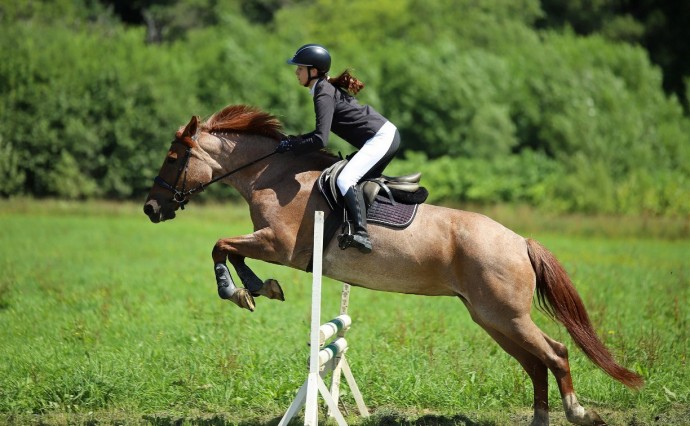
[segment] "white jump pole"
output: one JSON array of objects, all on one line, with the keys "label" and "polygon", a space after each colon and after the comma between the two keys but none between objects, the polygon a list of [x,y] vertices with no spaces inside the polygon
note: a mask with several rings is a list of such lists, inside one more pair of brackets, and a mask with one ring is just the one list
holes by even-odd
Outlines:
[{"label": "white jump pole", "polygon": [[[336,357],[331,380],[331,395],[337,407],[339,399],[340,389],[341,375],[344,375],[354,398],[361,416],[368,417],[369,413],[351,370],[348,362],[345,356],[345,351],[341,351]],[[345,333],[351,324],[352,321],[347,312],[349,304],[349,298],[351,285],[344,283],[341,298],[340,316],[326,324],[330,324],[335,321],[339,321],[343,324],[337,331],[338,339],[344,338]],[[329,409],[328,415],[334,418],[334,413]],[[322,331],[324,326],[322,325]]]},{"label": "white jump pole", "polygon": [[[321,310],[321,289],[324,213],[318,210],[315,214],[313,260],[312,301],[309,368],[308,377],[297,393],[296,397],[281,420],[278,426],[286,426],[301,408],[305,406],[304,426],[318,426],[318,394],[320,393],[329,408],[328,415],[336,420],[339,426],[348,426],[338,407],[338,402],[340,375],[344,374],[352,392],[361,415],[368,416],[369,414],[344,355],[347,349],[347,342],[344,337],[345,332],[351,324],[351,319],[347,314],[350,286],[344,283],[341,301],[341,315],[323,325],[320,324]],[[326,387],[321,374],[326,374],[333,370],[331,391]],[[337,334],[337,338],[325,348],[321,348],[329,338]]]}]

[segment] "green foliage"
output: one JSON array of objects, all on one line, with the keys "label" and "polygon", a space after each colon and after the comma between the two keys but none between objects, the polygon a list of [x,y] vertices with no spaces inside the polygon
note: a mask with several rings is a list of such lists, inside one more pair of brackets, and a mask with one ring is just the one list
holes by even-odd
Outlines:
[{"label": "green foliage", "polygon": [[19,152],[13,148],[12,144],[4,142],[2,137],[0,134],[0,195],[6,196],[18,192],[24,183],[25,175],[23,168],[21,166]]},{"label": "green foliage", "polygon": [[[285,60],[290,56],[290,51],[280,44],[265,43],[263,29],[251,25],[239,16],[226,14],[222,19],[222,27],[232,28],[234,33],[231,38],[220,28],[214,28],[190,34],[189,42],[182,45],[193,54],[195,62],[195,77],[198,81],[195,95],[202,101],[206,108],[204,114],[209,115],[227,105],[244,103],[256,106],[272,113],[280,119],[288,133],[308,132],[313,124],[313,108],[308,91],[299,90],[293,68],[286,65]],[[273,58],[269,62],[263,58]],[[290,86],[295,90],[286,90]]]},{"label": "green foliage", "polygon": [[[635,36],[637,20],[623,16],[607,35],[577,36],[567,29],[556,31],[534,29],[558,15],[549,2],[546,16],[537,0],[449,1],[302,1],[266,0],[250,6],[245,0],[186,0],[142,1],[128,6],[141,15],[141,24],[127,27],[117,21],[113,2],[60,0],[23,2],[0,1],[0,108],[1,196],[24,194],[70,198],[140,198],[148,190],[172,134],[193,115],[207,116],[229,104],[249,103],[277,115],[289,134],[309,132],[315,124],[310,93],[297,85],[293,69],[284,62],[304,42],[321,42],[333,51],[333,74],[349,67],[367,85],[359,99],[380,111],[399,127],[408,160],[389,166],[405,172],[423,169],[433,202],[520,202],[566,211],[689,215],[690,209],[682,194],[690,192],[690,123],[678,101],[663,94],[662,72],[651,64],[643,48],[610,40]],[[588,5],[573,3],[564,15],[590,19],[594,11],[615,11],[611,2],[601,1]],[[330,148],[348,153],[350,146],[334,137]],[[227,191],[214,190],[203,195],[209,199],[229,197]],[[159,44],[150,44],[152,30],[159,31]]]},{"label": "green foliage", "polygon": [[690,27],[686,24],[690,19],[690,9],[685,4],[674,2],[660,2],[652,0],[614,0],[576,1],[542,0],[541,4],[545,14],[538,24],[542,27],[559,30],[572,30],[581,35],[599,34],[611,40],[624,41],[636,45],[644,46],[652,62],[662,68],[664,76],[664,88],[666,92],[679,98],[687,114],[690,110],[688,98],[685,92],[688,87],[684,80],[690,73],[690,51],[686,42],[690,37]]},{"label": "green foliage", "polygon": [[445,0],[430,2],[422,0],[413,0],[410,7],[410,31],[407,43],[426,45],[435,43],[438,39],[446,39],[457,43],[461,51],[468,49],[480,49],[495,52],[509,52],[519,45],[530,43],[538,37],[530,27],[542,14],[539,1],[533,0],[490,0],[479,2],[468,0]]},{"label": "green foliage", "polygon": [[[1,35],[3,46],[13,46],[3,58],[0,73],[9,84],[3,88],[4,107],[0,110],[4,136],[22,149],[22,160],[27,183],[26,191],[38,195],[51,195],[75,197],[102,196],[128,197],[145,190],[154,173],[150,168],[154,160],[153,149],[160,149],[170,139],[180,119],[197,109],[196,96],[184,97],[185,92],[194,94],[193,68],[189,62],[176,62],[174,56],[158,50],[140,47],[141,31],[123,30],[106,34],[95,32],[77,33],[57,27],[37,31],[32,25],[14,27]],[[73,183],[65,184],[54,181],[65,178],[76,179]]]},{"label": "green foliage", "polygon": [[423,171],[422,184],[430,191],[429,202],[441,202],[451,199],[463,202],[479,204],[489,204],[497,201],[522,203],[540,206],[558,207],[552,204],[552,199],[563,175],[562,167],[555,161],[543,155],[527,150],[518,155],[503,157],[499,162],[494,159],[471,159],[462,157],[456,158],[445,156],[431,160],[422,152],[408,152],[405,159],[393,162],[386,170],[386,174],[392,175],[409,173],[414,170]]},{"label": "green foliage", "polygon": [[89,22],[105,25],[109,23],[109,15],[104,5],[99,0],[85,0],[81,1],[67,0],[34,0],[26,1],[0,0],[0,21],[5,25],[27,21],[38,23],[42,25],[63,25],[78,30],[88,26]]},{"label": "green foliage", "polygon": [[68,151],[62,151],[56,161],[51,171],[47,173],[45,183],[47,191],[60,197],[70,199],[74,199],[93,196],[98,191],[97,183],[81,172],[79,163]]},{"label": "green foliage", "polygon": [[146,41],[150,43],[159,43],[165,41],[173,41],[185,38],[191,30],[198,27],[215,26],[219,24],[219,18],[228,6],[236,13],[238,8],[234,1],[223,2],[219,5],[217,0],[154,0],[152,1],[145,1],[141,13],[147,29]]},{"label": "green foliage", "polygon": [[392,38],[404,37],[411,16],[407,13],[408,7],[408,0],[382,0],[374,2],[365,0],[316,0],[316,1],[282,9],[277,13],[276,23],[281,33],[285,31],[287,36],[291,34],[296,48],[301,43],[297,40],[306,37],[338,50],[347,46],[360,46],[356,49],[361,51],[361,46],[376,46]]},{"label": "green foliage", "polygon": [[[550,35],[547,53],[522,51],[520,66],[513,69],[513,76],[522,82],[516,86],[514,110],[521,143],[542,149],[561,162],[570,173],[557,195],[568,208],[580,211],[633,212],[643,211],[661,213],[671,204],[677,205],[670,210],[678,211],[678,203],[668,200],[654,207],[646,203],[633,208],[631,202],[617,199],[613,189],[640,175],[655,176],[672,171],[680,182],[687,182],[686,147],[690,141],[687,131],[689,123],[677,101],[664,96],[658,89],[661,81],[660,73],[649,65],[641,49],[614,45],[594,36],[586,39],[564,35]],[[550,70],[545,76],[542,69]]]},{"label": "green foliage", "polygon": [[433,157],[444,155],[484,158],[491,155],[509,155],[516,140],[504,94],[512,89],[507,64],[496,56],[479,51],[474,51],[458,54],[457,47],[448,41],[440,44],[424,47],[401,47],[402,53],[392,54],[390,61],[385,62],[381,87],[381,98],[391,101],[384,104],[383,110],[400,129],[404,139],[404,148],[424,151]]}]

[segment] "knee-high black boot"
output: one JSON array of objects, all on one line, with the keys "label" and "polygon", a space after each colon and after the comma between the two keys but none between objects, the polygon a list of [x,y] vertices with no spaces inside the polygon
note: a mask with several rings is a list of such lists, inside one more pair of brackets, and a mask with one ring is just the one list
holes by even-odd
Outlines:
[{"label": "knee-high black boot", "polygon": [[345,205],[349,215],[354,224],[354,233],[350,236],[343,236],[343,238],[347,238],[349,243],[345,248],[350,246],[355,247],[362,253],[371,253],[372,247],[367,230],[366,217],[366,209],[363,196],[356,186],[351,186],[344,195]]}]

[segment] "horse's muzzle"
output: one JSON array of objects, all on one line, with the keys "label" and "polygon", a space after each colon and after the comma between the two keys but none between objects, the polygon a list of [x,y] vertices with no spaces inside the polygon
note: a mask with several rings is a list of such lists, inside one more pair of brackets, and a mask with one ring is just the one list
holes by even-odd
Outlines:
[{"label": "horse's muzzle", "polygon": [[175,214],[174,210],[169,212],[165,212],[161,205],[156,200],[152,199],[145,203],[143,210],[144,212],[154,224],[159,222],[174,218]]},{"label": "horse's muzzle", "polygon": [[157,223],[161,221],[160,214],[160,205],[154,200],[148,200],[145,204],[143,209],[145,213],[153,223]]}]

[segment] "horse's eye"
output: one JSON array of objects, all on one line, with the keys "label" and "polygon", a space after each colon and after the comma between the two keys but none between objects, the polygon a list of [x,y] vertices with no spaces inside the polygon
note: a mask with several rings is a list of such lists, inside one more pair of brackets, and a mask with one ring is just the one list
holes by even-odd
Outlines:
[{"label": "horse's eye", "polygon": [[171,164],[175,162],[176,161],[178,157],[176,153],[172,152],[170,152],[167,157],[167,163]]}]

